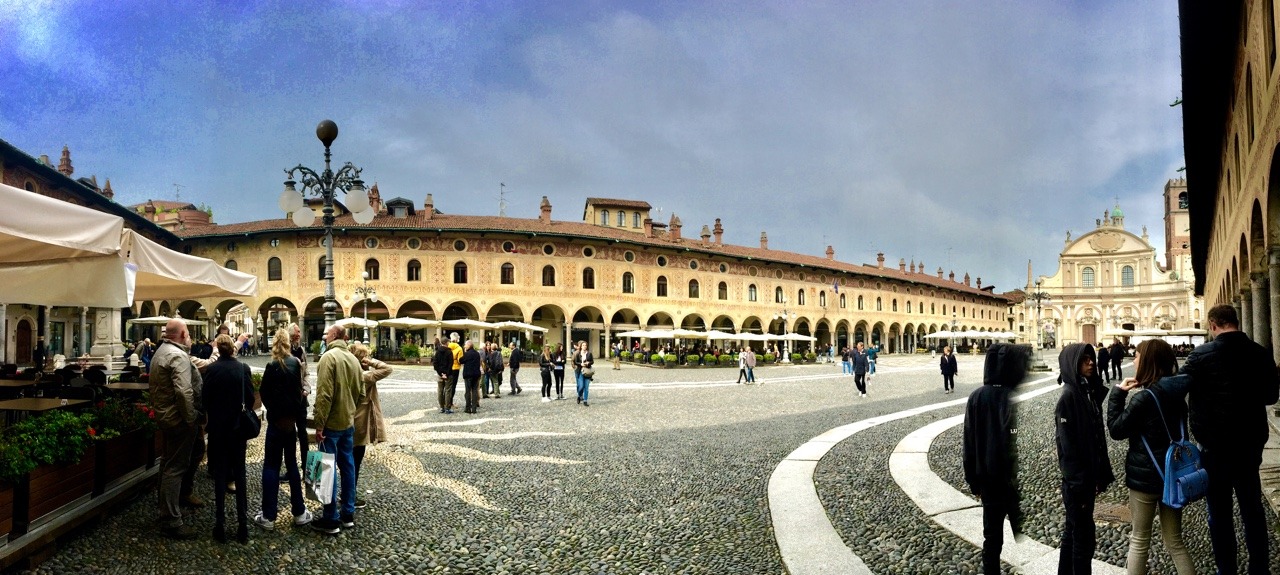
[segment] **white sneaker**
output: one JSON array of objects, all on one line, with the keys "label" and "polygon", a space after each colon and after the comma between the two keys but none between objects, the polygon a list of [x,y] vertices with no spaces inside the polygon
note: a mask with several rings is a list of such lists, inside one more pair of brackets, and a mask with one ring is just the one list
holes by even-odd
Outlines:
[{"label": "white sneaker", "polygon": [[298,526],[306,525],[310,523],[313,519],[313,517],[309,510],[304,510],[301,514],[294,516],[294,524]]},{"label": "white sneaker", "polygon": [[274,522],[265,518],[260,510],[256,515],[253,520],[256,525],[261,528],[265,530],[270,531],[274,529]]},{"label": "white sneaker", "polygon": [[541,401],[545,403],[545,402],[549,402],[553,400],[549,397],[542,397]]},{"label": "white sneaker", "polygon": [[864,392],[860,393],[861,397],[866,397],[867,394]]}]

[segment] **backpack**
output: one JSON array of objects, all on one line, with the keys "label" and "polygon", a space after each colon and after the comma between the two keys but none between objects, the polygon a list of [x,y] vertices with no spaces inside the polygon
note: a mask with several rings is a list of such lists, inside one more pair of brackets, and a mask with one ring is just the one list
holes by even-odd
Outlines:
[{"label": "backpack", "polygon": [[[1180,509],[1187,505],[1204,497],[1207,493],[1208,481],[1208,472],[1202,467],[1200,453],[1194,443],[1186,439],[1185,420],[1180,420],[1180,438],[1175,440],[1170,436],[1170,443],[1166,452],[1163,470],[1151,450],[1144,436],[1142,440],[1145,447],[1164,483],[1161,503],[1173,509]],[[1165,421],[1157,396],[1148,388],[1163,422]],[[1166,421],[1165,428],[1168,434]]]}]

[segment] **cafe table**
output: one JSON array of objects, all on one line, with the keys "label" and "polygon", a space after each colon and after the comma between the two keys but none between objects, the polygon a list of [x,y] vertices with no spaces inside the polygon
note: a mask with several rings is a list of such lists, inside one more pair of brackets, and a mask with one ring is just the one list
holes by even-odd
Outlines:
[{"label": "cafe table", "polygon": [[105,388],[117,392],[131,393],[132,392],[144,392],[150,389],[149,383],[126,382],[124,383],[113,383],[105,385]]},{"label": "cafe table", "polygon": [[0,411],[6,412],[6,420],[11,424],[19,420],[19,418],[33,412],[40,412],[67,407],[73,407],[88,404],[90,400],[80,399],[46,398],[20,398],[0,401]]}]

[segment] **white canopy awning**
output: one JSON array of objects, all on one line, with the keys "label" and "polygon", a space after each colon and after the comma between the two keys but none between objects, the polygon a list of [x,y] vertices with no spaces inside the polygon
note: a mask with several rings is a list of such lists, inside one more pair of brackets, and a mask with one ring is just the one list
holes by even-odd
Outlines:
[{"label": "white canopy awning", "polygon": [[252,295],[256,293],[257,277],[245,273],[228,269],[208,259],[181,253],[165,247],[129,229],[123,229],[122,248],[128,263],[136,266],[135,300],[192,299],[217,296]]},{"label": "white canopy awning", "polygon": [[495,324],[471,319],[460,319],[456,320],[445,320],[440,322],[440,326],[447,328],[469,328],[486,329],[495,327]]},{"label": "white canopy awning", "polygon": [[358,317],[348,317],[335,321],[333,325],[346,329],[347,328],[373,328],[378,326],[380,322],[373,320],[368,320]]},{"label": "white canopy awning", "polygon": [[510,329],[527,331],[548,332],[547,328],[542,327],[522,322],[514,321],[503,321],[493,324],[493,329]]},{"label": "white canopy awning", "polygon": [[956,337],[956,334],[955,334],[949,330],[940,330],[923,336],[924,339],[942,339]]},{"label": "white canopy awning", "polygon": [[411,317],[403,317],[384,320],[378,324],[382,327],[388,327],[404,329],[419,329],[438,326],[441,322],[434,320],[429,320]]}]

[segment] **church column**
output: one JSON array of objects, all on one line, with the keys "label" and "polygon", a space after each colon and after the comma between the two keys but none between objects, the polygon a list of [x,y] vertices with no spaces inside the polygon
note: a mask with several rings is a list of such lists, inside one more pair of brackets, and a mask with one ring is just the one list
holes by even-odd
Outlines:
[{"label": "church column", "polygon": [[1267,294],[1268,281],[1266,273],[1257,272],[1251,274],[1251,292],[1253,324],[1250,333],[1253,340],[1264,347],[1270,347],[1270,317]]},{"label": "church column", "polygon": [[[1268,291],[1270,295],[1271,311],[1280,308],[1280,248],[1272,248],[1269,257],[1268,276],[1269,274]],[[1269,314],[1269,327],[1272,343],[1280,343],[1280,314],[1273,313]],[[1273,359],[1280,362],[1280,349],[1273,349]]]},{"label": "church column", "polygon": [[[1239,295],[1236,297],[1235,304],[1240,322],[1239,328],[1246,331],[1252,327],[1252,310],[1251,293],[1248,287],[1243,287],[1240,291]],[[1250,333],[1251,337],[1254,334]]]}]

